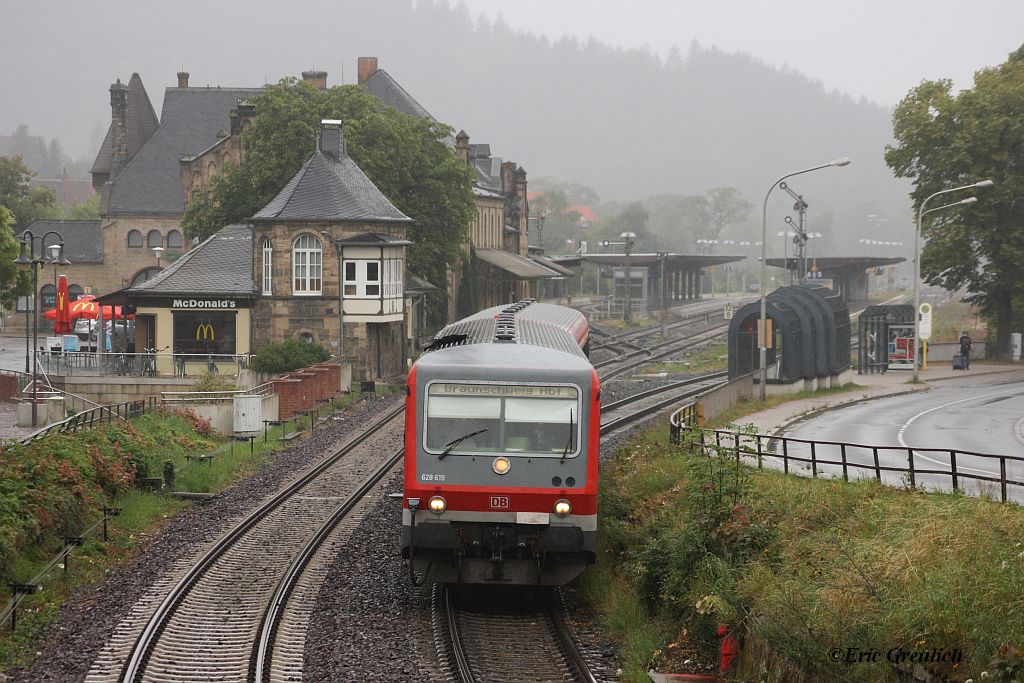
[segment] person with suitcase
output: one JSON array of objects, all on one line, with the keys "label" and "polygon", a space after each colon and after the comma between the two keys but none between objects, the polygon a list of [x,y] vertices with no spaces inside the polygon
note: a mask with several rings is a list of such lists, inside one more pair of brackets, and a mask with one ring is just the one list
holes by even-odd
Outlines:
[{"label": "person with suitcase", "polygon": [[959,339],[960,349],[960,354],[962,357],[962,369],[969,370],[970,360],[970,354],[972,341],[967,331],[965,329]]}]

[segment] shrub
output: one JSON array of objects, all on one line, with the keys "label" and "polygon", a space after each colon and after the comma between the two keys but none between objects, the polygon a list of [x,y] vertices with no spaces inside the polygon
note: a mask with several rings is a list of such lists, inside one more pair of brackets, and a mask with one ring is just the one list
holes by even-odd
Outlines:
[{"label": "shrub", "polygon": [[300,340],[289,340],[281,342],[272,343],[253,356],[250,362],[250,366],[254,371],[268,373],[280,373],[302,368],[327,360],[331,357],[328,350],[317,344]]}]

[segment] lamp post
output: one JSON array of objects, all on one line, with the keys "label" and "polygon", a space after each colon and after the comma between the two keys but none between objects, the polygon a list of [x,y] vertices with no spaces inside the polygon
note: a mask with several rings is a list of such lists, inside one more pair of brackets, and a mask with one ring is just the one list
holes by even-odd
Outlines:
[{"label": "lamp post", "polygon": [[760,271],[760,312],[758,333],[759,339],[759,357],[761,374],[759,391],[760,399],[764,400],[766,396],[767,374],[767,335],[766,296],[767,204],[771,193],[781,182],[790,177],[834,166],[847,166],[851,161],[844,157],[827,163],[783,175],[771,185],[765,196],[763,207],[761,264]]},{"label": "lamp post", "polygon": [[157,246],[152,248],[156,258],[156,266],[159,270],[160,266],[160,262],[163,251],[164,252],[165,248],[161,246]]},{"label": "lamp post", "polygon": [[914,291],[914,344],[913,381],[918,382],[920,361],[917,349],[919,344],[920,326],[920,261],[921,255],[920,240],[923,215],[951,207],[976,202],[976,197],[969,197],[963,200],[931,209],[924,210],[929,201],[938,196],[967,189],[984,188],[991,187],[995,184],[990,178],[975,183],[939,191],[930,195],[923,200],[919,208],[915,229],[914,252],[915,256]]},{"label": "lamp post", "polygon": [[[53,264],[70,265],[70,261],[63,257],[64,242],[60,233],[52,230],[37,238],[30,230],[25,230],[22,234],[20,241],[21,250],[19,256],[14,262],[19,268],[26,269],[31,268],[33,289],[32,300],[32,342],[31,346],[32,358],[32,428],[37,426],[37,391],[38,359],[36,351],[38,332],[38,307],[36,303],[38,295],[38,267],[46,261],[41,255],[45,251],[47,238],[52,235],[56,236],[58,250],[51,252],[56,256],[60,257],[53,260]],[[35,250],[35,243],[38,238],[41,252],[37,257]],[[26,355],[26,367],[28,367],[28,349]]]},{"label": "lamp post", "polygon": [[631,323],[631,277],[630,262],[631,250],[635,240],[636,234],[632,232],[624,232],[620,234],[621,241],[603,240],[601,244],[605,247],[614,246],[625,246],[625,294],[624,323],[627,325]]}]

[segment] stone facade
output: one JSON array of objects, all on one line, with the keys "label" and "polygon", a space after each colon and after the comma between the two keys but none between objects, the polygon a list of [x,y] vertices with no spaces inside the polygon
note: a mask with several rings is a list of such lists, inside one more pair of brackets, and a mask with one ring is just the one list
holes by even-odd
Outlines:
[{"label": "stone facade", "polygon": [[[252,314],[252,339],[254,352],[275,341],[305,338],[320,344],[336,355],[342,350],[339,342],[340,264],[334,241],[372,231],[404,239],[406,228],[383,225],[363,224],[347,224],[343,226],[329,223],[312,222],[308,223],[256,223],[253,260],[256,281],[262,287],[263,250],[267,240],[272,245],[273,283],[272,294],[264,293],[255,301]],[[354,322],[348,319],[345,323],[344,356],[353,363],[353,377],[356,381],[401,374],[404,370],[404,328],[401,320],[385,322]],[[292,274],[292,247],[296,239],[303,235],[313,235],[322,242],[322,292],[316,296],[296,296],[293,291]]]}]

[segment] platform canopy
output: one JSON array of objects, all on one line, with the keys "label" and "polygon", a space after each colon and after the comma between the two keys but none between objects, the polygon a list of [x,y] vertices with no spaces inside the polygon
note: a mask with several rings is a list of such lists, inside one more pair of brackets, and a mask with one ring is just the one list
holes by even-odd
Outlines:
[{"label": "platform canopy", "polygon": [[[740,261],[749,258],[745,255],[701,255],[668,253],[665,257],[665,268],[674,268],[685,269],[702,268]],[[626,255],[622,253],[587,253],[582,255],[583,260],[604,265],[626,266]],[[659,255],[655,253],[631,253],[629,259],[631,266],[656,266],[659,262]],[[555,258],[559,263],[566,264],[561,258]]]}]

